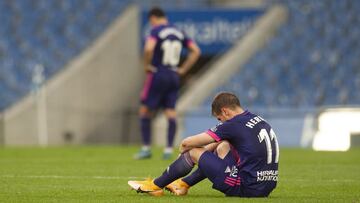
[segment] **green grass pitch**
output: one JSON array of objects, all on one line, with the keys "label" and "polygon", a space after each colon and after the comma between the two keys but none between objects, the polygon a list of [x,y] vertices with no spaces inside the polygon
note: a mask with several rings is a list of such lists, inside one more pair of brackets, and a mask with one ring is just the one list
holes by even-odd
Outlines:
[{"label": "green grass pitch", "polygon": [[69,147],[35,148],[0,148],[0,202],[142,202],[180,202],[184,203],[191,202],[201,203],[220,202],[293,202],[360,202],[360,149],[352,149],[347,152],[314,152],[310,150],[294,149],[280,149],[280,174],[278,186],[269,198],[254,198],[250,199],[228,198],[221,193],[211,189],[211,183],[206,180],[192,188],[187,196],[181,197],[174,196],[167,192],[164,197],[152,197],[145,194],[139,194],[130,190],[126,182],[131,179],[137,179],[149,176],[153,177],[161,174],[170,162],[161,160],[161,148],[156,149],[152,160],[136,161],[132,159],[132,155],[137,151],[137,147],[103,146],[97,147]]}]

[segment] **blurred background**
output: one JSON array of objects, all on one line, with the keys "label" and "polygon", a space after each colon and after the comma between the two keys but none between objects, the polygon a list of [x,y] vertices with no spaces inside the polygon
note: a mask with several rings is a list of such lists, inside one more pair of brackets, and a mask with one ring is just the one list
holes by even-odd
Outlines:
[{"label": "blurred background", "polygon": [[[245,108],[260,115],[271,123],[276,133],[281,147],[308,147],[317,150],[332,150],[345,151],[360,144],[360,1],[344,0],[172,0],[0,0],[0,145],[8,146],[23,145],[38,145],[42,146],[94,144],[128,145],[140,143],[140,137],[137,113],[140,92],[144,81],[142,62],[142,45],[149,28],[146,18],[148,9],[154,6],[161,6],[166,12],[170,21],[184,31],[197,42],[202,50],[202,56],[190,73],[182,78],[182,87],[177,106],[180,115],[177,139],[204,131],[216,123],[210,113],[210,106],[213,96],[219,91],[231,91],[237,94]],[[160,114],[153,122],[154,144],[164,145],[166,124]]]}]

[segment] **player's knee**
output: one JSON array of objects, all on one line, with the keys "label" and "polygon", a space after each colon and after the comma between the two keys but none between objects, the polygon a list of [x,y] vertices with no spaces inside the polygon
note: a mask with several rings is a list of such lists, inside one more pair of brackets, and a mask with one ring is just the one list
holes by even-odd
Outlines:
[{"label": "player's knee", "polygon": [[231,148],[230,145],[230,143],[226,141],[223,141],[217,146],[216,151],[217,155],[222,159],[227,155]]},{"label": "player's knee", "polygon": [[191,158],[194,163],[198,163],[199,160],[201,156],[206,150],[203,148],[194,148],[190,150],[189,149],[189,153]]},{"label": "player's knee", "polygon": [[151,112],[148,107],[144,106],[141,106],[139,110],[139,116],[142,117],[151,117]]},{"label": "player's knee", "polygon": [[165,112],[165,114],[168,119],[175,119],[176,117],[176,111],[173,109],[166,109]]}]

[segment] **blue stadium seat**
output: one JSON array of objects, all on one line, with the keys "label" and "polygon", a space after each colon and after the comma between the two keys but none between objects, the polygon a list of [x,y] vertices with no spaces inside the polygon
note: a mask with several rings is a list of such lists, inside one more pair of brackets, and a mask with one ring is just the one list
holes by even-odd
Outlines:
[{"label": "blue stadium seat", "polygon": [[84,1],[80,0],[63,0],[59,1],[41,0],[8,0],[6,1],[0,1],[0,17],[1,21],[0,32],[0,111],[4,109],[20,98],[30,92],[32,86],[31,82],[32,72],[36,64],[42,64],[45,68],[45,75],[47,79],[51,77],[59,71],[66,64],[94,41],[121,12],[131,2],[136,3],[146,8],[156,5],[160,5],[164,7],[182,8],[189,7],[194,8],[208,6],[209,0],[185,0],[179,1],[157,0],[88,0]]},{"label": "blue stadium seat", "polygon": [[41,0],[32,1],[16,0],[9,1],[0,1],[0,17],[1,21],[0,34],[0,111],[7,107],[20,98],[29,93],[32,85],[32,72],[36,64],[43,64],[45,68],[45,74],[46,78],[50,78],[57,72],[70,60],[76,56],[84,49],[98,36],[102,33],[112,20],[114,20],[128,4],[130,0],[90,0],[86,1],[70,0],[55,1]]},{"label": "blue stadium seat", "polygon": [[[324,0],[314,1],[303,1],[279,0],[272,3],[281,3],[289,8],[289,20],[278,32],[276,36],[240,70],[230,79],[228,83],[214,91],[232,91],[239,94],[244,104],[248,106],[269,108],[274,107],[305,107],[312,108],[325,105],[360,105],[360,96],[356,92],[360,92],[360,63],[359,59],[360,53],[360,45],[359,41],[360,33],[359,23],[360,19],[360,1],[345,0],[337,1],[328,1]],[[212,96],[203,105],[210,104]],[[269,6],[273,5],[270,1]]]}]

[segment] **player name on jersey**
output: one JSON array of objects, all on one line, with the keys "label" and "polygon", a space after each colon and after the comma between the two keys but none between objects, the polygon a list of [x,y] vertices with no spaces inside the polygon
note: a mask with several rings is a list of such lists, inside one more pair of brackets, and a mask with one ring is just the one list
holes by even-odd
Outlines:
[{"label": "player name on jersey", "polygon": [[174,35],[181,40],[182,40],[184,39],[184,35],[178,30],[174,28],[169,27],[171,28],[166,28],[161,31],[160,30],[159,36],[161,39],[165,39],[166,38],[170,35]]},{"label": "player name on jersey", "polygon": [[255,117],[249,120],[245,125],[250,128],[252,128],[258,123],[262,121],[266,121],[264,119],[259,116],[255,116]]}]

